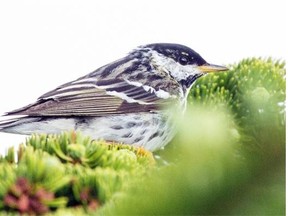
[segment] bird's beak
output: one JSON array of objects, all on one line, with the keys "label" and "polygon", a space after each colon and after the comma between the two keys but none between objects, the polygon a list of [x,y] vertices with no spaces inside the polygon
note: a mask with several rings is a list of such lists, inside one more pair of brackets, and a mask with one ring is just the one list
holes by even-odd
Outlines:
[{"label": "bird's beak", "polygon": [[217,72],[230,70],[227,67],[223,66],[215,65],[207,63],[206,64],[199,66],[198,67],[198,68],[201,72],[206,73]]}]

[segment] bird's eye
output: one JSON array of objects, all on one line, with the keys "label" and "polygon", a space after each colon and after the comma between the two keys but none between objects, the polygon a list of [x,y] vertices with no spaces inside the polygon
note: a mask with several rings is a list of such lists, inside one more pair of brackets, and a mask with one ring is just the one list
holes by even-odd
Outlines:
[{"label": "bird's eye", "polygon": [[181,56],[178,60],[180,64],[185,65],[188,63],[188,59],[184,56]]}]

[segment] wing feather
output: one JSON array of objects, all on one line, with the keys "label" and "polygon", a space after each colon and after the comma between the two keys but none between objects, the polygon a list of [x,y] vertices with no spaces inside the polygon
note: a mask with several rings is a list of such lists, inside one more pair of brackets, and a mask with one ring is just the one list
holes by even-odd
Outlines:
[{"label": "wing feather", "polygon": [[[124,80],[120,82],[117,80],[111,80],[109,85],[102,85],[98,86],[97,83],[88,87],[85,85],[82,89],[79,83],[76,88],[71,87],[64,89],[57,89],[46,94],[40,97],[37,102],[17,110],[7,113],[9,115],[13,115],[46,116],[92,116],[99,117],[107,115],[141,112],[155,112],[159,110],[161,106],[167,104],[170,100],[158,97],[154,91],[146,91],[143,86],[135,86],[128,83]],[[116,84],[112,87],[112,83]]]},{"label": "wing feather", "polygon": [[[130,81],[127,78],[129,73],[136,73],[145,73],[148,68],[143,67],[138,68],[137,63],[134,59],[129,58],[123,60],[123,59],[102,67],[91,73],[74,81],[62,85],[38,98],[36,102],[27,106],[7,113],[7,115],[49,116],[93,116],[97,117],[116,114],[134,113],[141,112],[157,112],[164,105],[170,104],[171,102],[175,103],[176,98],[174,95],[170,95],[166,89],[155,89],[147,85],[147,82],[139,82],[134,80]],[[136,71],[140,68],[143,71]],[[105,77],[102,76],[105,71]],[[120,76],[122,72],[124,75]]]}]

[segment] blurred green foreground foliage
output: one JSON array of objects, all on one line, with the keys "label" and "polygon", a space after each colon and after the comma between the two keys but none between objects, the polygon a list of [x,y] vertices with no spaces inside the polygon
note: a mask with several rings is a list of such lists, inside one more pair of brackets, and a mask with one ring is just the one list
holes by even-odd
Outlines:
[{"label": "blurred green foreground foliage", "polygon": [[[188,110],[184,118],[175,118],[178,125],[178,135],[165,149],[156,153],[155,160],[152,154],[143,149],[91,140],[76,133],[57,135],[35,135],[27,139],[26,145],[21,145],[16,155],[12,147],[0,161],[0,209],[3,215],[23,213],[33,214],[70,215],[216,215],[285,215],[285,96],[286,88],[284,63],[270,59],[244,59],[238,64],[230,65],[231,71],[208,75],[198,80],[190,92]],[[19,161],[14,163],[17,154]]]}]

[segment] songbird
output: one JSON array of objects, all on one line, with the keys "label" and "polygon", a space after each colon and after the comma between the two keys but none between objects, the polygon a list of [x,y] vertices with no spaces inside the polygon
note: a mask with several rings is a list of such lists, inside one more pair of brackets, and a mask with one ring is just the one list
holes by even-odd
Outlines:
[{"label": "songbird", "polygon": [[101,139],[139,146],[151,151],[164,147],[173,138],[175,131],[171,118],[172,113],[167,111],[167,107],[176,107],[177,115],[185,110],[188,93],[196,79],[208,73],[229,70],[225,67],[207,63],[198,53],[188,47],[179,44],[165,43],[156,43],[137,47],[126,56],[102,67],[80,78],[62,85],[40,96],[36,102],[5,114],[14,118],[0,122],[0,131],[3,132],[29,135],[35,133],[57,134],[66,131],[80,131],[94,139]]}]

